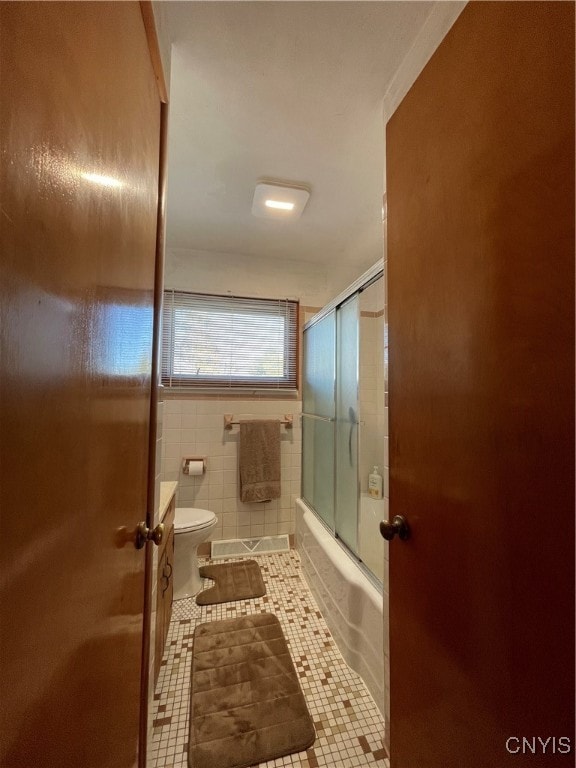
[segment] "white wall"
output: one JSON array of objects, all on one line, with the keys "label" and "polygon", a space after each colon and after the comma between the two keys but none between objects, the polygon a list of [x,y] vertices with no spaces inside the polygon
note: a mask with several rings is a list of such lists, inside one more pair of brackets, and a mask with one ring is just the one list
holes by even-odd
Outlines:
[{"label": "white wall", "polygon": [[172,34],[169,28],[166,3],[158,0],[153,0],[152,5],[160,54],[162,62],[166,86],[168,94],[170,93],[171,71],[172,41]]},{"label": "white wall", "polygon": [[357,267],[325,265],[305,261],[264,259],[244,255],[195,250],[167,248],[165,264],[165,287],[202,293],[211,293],[223,295],[229,293],[241,296],[256,296],[268,298],[287,298],[299,300],[302,305],[320,308],[350,284],[362,272]]}]

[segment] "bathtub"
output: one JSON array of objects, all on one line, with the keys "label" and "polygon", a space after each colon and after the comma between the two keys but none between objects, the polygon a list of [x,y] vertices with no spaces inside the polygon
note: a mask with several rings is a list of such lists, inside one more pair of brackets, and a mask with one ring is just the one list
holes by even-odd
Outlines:
[{"label": "bathtub", "polygon": [[361,676],[384,717],[385,714],[384,671],[384,623],[382,594],[371,582],[359,566],[318,519],[301,498],[296,500],[296,547],[300,555],[302,572],[339,649],[349,666]]}]

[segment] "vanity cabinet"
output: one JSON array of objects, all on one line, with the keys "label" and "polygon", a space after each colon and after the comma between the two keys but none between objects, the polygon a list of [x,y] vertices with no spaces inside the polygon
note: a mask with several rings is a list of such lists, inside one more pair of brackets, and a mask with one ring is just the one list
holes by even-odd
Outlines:
[{"label": "vanity cabinet", "polygon": [[162,521],[165,527],[164,537],[160,545],[158,555],[156,613],[155,636],[155,661],[154,665],[155,685],[157,681],[170,622],[172,609],[173,585],[174,539],[175,498],[173,495]]}]

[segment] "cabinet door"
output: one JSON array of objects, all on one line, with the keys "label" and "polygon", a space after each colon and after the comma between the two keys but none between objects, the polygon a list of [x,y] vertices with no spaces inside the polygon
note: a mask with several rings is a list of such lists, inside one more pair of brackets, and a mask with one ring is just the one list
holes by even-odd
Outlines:
[{"label": "cabinet door", "polygon": [[172,526],[169,530],[166,542],[160,553],[160,558],[157,573],[156,629],[155,640],[155,666],[154,675],[156,684],[158,677],[159,671],[162,660],[171,617],[173,593],[173,571],[174,549],[174,530]]},{"label": "cabinet door", "polygon": [[165,610],[164,608],[167,577],[163,575],[167,572],[167,550],[166,548],[161,552],[157,573],[157,588],[156,611],[155,634],[155,655],[154,674],[155,684],[156,684],[163,655],[165,639]]},{"label": "cabinet door", "polygon": [[169,533],[164,556],[165,562],[165,567],[162,580],[163,584],[164,624],[163,646],[165,643],[171,618],[173,597],[173,574],[174,552],[174,529],[172,527]]}]

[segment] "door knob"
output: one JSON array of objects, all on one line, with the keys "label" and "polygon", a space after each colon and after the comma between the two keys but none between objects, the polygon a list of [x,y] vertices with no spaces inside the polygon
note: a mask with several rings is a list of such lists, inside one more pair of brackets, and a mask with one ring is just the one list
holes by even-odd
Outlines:
[{"label": "door knob", "polygon": [[402,516],[396,515],[391,522],[387,520],[381,521],[379,526],[381,535],[388,541],[391,541],[395,535],[398,535],[400,539],[404,541],[410,538],[410,528],[408,523]]},{"label": "door knob", "polygon": [[137,527],[136,531],[135,544],[136,549],[142,549],[147,541],[153,541],[158,546],[163,541],[165,527],[163,523],[158,524],[155,528],[152,529],[148,528],[145,522],[140,522]]}]

